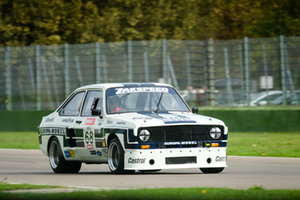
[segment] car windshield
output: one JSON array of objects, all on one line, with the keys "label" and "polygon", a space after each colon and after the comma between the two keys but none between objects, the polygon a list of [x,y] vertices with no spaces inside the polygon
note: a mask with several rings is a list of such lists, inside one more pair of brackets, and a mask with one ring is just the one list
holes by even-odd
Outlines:
[{"label": "car windshield", "polygon": [[118,113],[137,112],[167,112],[171,111],[188,112],[189,109],[182,99],[174,89],[170,87],[125,87],[127,88],[121,87],[123,88],[112,88],[108,89],[106,93],[106,97],[107,113],[110,114]]}]

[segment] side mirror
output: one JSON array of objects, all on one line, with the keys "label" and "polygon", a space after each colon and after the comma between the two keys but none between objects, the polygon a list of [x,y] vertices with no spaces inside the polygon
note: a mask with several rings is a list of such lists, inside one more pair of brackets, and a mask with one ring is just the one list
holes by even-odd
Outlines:
[{"label": "side mirror", "polygon": [[98,117],[102,118],[101,111],[101,109],[97,109],[97,106],[99,102],[100,98],[94,98],[93,103],[91,108],[91,112],[93,116],[100,116]]},{"label": "side mirror", "polygon": [[199,110],[198,107],[193,107],[192,109],[192,113],[193,113],[197,114]]}]

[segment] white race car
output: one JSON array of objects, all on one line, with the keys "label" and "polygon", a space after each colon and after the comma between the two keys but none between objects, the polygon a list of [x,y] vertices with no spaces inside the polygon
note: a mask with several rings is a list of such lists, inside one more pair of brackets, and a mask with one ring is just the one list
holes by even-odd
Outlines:
[{"label": "white race car", "polygon": [[226,166],[226,150],[228,129],[222,121],[209,117],[193,114],[198,111],[195,107],[192,112],[186,103],[172,86],[166,84],[152,83],[113,83],[109,84],[95,84],[78,88],[52,113],[44,117],[38,129],[40,148],[45,155],[49,156],[50,166],[55,173],[78,173],[82,163],[91,164],[108,163],[111,173],[128,173],[137,170],[145,172],[150,171],[158,171],[162,169],[199,168],[204,173],[220,173]]}]

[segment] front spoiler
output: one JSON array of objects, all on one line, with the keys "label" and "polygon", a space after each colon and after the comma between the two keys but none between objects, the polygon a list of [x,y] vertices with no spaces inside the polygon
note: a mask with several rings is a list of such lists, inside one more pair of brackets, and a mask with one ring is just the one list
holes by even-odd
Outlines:
[{"label": "front spoiler", "polygon": [[167,169],[171,169],[194,168],[216,168],[227,167],[226,162],[226,147],[216,147],[204,148],[188,148],[180,149],[176,148],[172,149],[145,149],[141,150],[133,149],[129,149],[125,150],[124,159],[124,168],[127,170],[144,170]]}]

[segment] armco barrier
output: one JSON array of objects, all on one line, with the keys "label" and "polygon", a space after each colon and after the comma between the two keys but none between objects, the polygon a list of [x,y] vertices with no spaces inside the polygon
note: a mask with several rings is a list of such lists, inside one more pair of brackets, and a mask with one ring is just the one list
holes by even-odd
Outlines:
[{"label": "armco barrier", "polygon": [[[300,132],[300,107],[286,107],[280,108],[276,107],[268,108],[270,107],[262,108],[221,108],[199,107],[199,114],[214,117],[223,120],[228,127],[229,127],[229,131],[256,132]],[[36,131],[39,124],[43,116],[48,114],[52,111],[26,111],[22,110],[8,111],[2,110],[0,113],[0,131]]]}]

